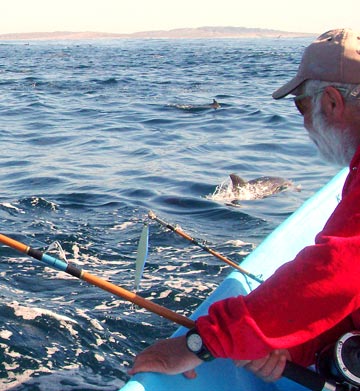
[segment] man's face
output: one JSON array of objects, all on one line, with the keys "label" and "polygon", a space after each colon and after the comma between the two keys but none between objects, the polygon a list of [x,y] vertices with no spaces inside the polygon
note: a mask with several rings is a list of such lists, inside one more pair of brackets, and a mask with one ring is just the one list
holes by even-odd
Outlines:
[{"label": "man's face", "polygon": [[310,98],[306,98],[309,99],[308,105],[305,109],[304,114],[304,125],[309,135],[310,139],[314,142],[323,158],[328,161],[342,167],[349,165],[350,162],[356,150],[357,143],[353,139],[349,130],[341,128],[337,125],[332,124],[327,121],[321,107],[321,99],[317,99],[315,102]]}]

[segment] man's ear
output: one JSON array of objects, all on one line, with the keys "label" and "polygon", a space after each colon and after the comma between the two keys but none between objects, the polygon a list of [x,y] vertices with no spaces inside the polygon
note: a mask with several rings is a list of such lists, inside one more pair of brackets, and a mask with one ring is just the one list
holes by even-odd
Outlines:
[{"label": "man's ear", "polygon": [[327,86],[324,91],[321,100],[322,105],[322,109],[326,117],[331,120],[336,121],[340,119],[343,115],[345,108],[345,103],[344,99],[339,90],[331,86]]}]

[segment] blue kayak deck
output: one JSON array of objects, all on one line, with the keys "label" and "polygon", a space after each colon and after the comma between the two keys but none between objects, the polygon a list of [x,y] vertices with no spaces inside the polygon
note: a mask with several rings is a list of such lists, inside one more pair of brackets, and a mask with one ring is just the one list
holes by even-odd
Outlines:
[{"label": "blue kayak deck", "polygon": [[[348,170],[344,169],[340,172],[326,185],[305,203],[265,239],[253,252],[246,257],[241,266],[252,273],[266,279],[280,266],[286,262],[292,260],[302,248],[313,243],[315,235],[320,231],[340,200],[341,192]],[[194,391],[212,390],[231,391],[235,390],[248,391],[301,391],[306,389],[284,378],[275,383],[265,383],[260,380],[245,370],[234,366],[231,360],[218,359],[209,363],[205,363],[197,368],[198,377],[193,380],[185,379],[182,375],[172,376],[150,373],[137,374],[120,391],[175,391],[179,390]],[[257,287],[258,283],[234,270],[221,284],[198,308],[190,317],[194,319],[207,313],[208,307],[214,302],[231,296],[244,295]],[[180,327],[173,336],[181,335],[187,331],[184,327]]]}]

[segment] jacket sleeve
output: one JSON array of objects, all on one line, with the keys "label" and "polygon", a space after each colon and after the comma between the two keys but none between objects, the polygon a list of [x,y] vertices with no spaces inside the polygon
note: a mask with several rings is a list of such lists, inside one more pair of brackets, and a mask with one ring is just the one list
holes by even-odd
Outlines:
[{"label": "jacket sleeve", "polygon": [[299,345],[289,349],[292,361],[302,366],[307,367],[314,364],[315,359],[316,355],[329,345],[333,345],[338,338],[350,330],[356,329],[352,320],[350,317],[348,317],[334,327],[326,331],[317,337],[308,341],[301,345]]},{"label": "jacket sleeve", "polygon": [[[309,362],[309,356],[304,349],[314,350],[320,347],[321,336],[338,325],[360,307],[360,295],[359,291],[360,267],[360,186],[357,186],[341,201],[321,233],[317,237],[314,245],[304,248],[294,260],[283,265],[265,282],[247,296],[227,299],[215,303],[210,307],[208,315],[197,319],[197,326],[207,346],[215,357],[225,357],[235,359],[256,359],[264,356],[274,349],[294,349],[294,355],[298,357],[303,356]],[[299,346],[302,346],[301,356],[299,352]]]}]

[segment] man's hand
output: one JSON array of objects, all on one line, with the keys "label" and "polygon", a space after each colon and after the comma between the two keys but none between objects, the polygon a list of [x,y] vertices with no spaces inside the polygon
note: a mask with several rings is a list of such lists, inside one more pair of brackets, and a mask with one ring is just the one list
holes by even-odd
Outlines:
[{"label": "man's hand", "polygon": [[286,350],[275,350],[268,355],[260,359],[252,360],[253,361],[245,360],[234,360],[235,365],[239,367],[243,367],[250,371],[262,379],[266,382],[273,382],[277,380],[281,377],[286,365],[286,360],[291,359],[289,352]]},{"label": "man's hand", "polygon": [[188,378],[196,378],[195,368],[203,362],[197,356],[189,351],[186,345],[186,339],[185,335],[180,337],[167,339],[156,342],[155,344],[147,348],[136,357],[132,368],[128,372],[129,375],[133,375],[140,372],[156,372],[168,374],[176,374],[183,373]]}]

